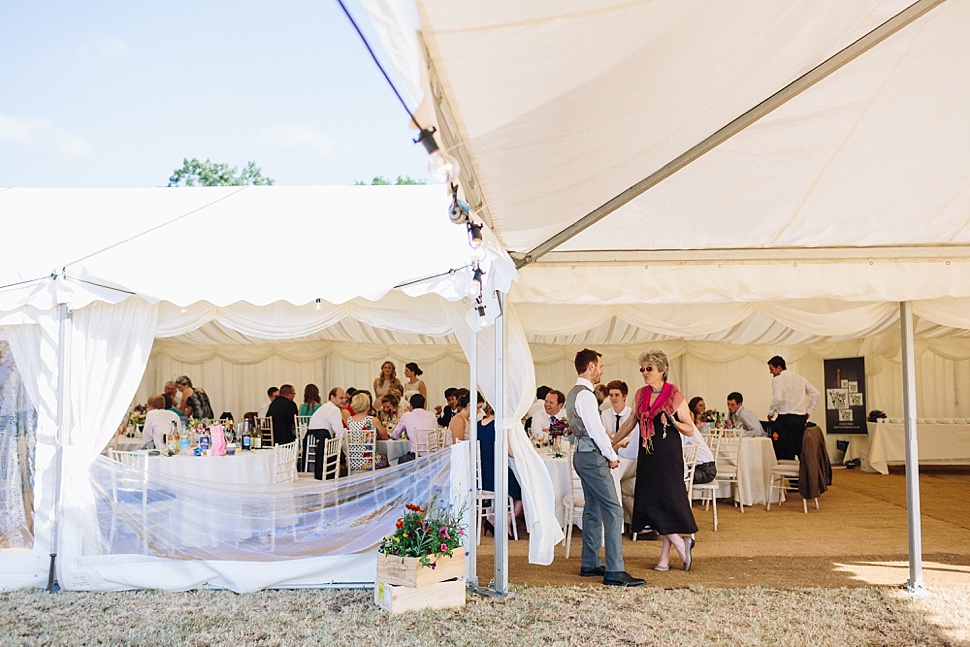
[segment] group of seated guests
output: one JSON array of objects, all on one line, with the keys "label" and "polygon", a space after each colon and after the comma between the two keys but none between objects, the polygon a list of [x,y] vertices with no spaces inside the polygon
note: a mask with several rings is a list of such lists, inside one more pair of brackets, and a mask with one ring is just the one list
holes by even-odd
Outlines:
[{"label": "group of seated guests", "polygon": [[[732,427],[742,432],[744,436],[753,437],[765,437],[769,435],[759,420],[757,415],[751,410],[743,406],[743,395],[737,391],[729,393],[726,400],[727,409],[729,413],[728,419]],[[696,396],[689,401],[688,406],[691,412],[695,426],[701,427],[705,421],[703,419],[707,409],[704,399],[700,396]]]}]

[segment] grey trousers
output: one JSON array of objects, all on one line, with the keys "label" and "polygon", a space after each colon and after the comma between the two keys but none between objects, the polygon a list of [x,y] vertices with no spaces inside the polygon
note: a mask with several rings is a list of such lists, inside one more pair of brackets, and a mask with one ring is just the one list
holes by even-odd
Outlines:
[{"label": "grey trousers", "polygon": [[623,509],[618,500],[614,483],[608,461],[599,451],[585,452],[576,451],[573,456],[574,466],[581,481],[585,500],[582,535],[583,543],[581,565],[583,569],[592,569],[601,565],[599,554],[601,543],[605,543],[605,571],[610,572],[625,571],[622,553]]}]

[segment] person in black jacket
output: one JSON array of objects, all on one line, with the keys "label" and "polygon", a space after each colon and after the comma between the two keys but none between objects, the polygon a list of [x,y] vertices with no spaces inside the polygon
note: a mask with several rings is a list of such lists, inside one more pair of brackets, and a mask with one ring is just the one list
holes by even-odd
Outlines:
[{"label": "person in black jacket", "polygon": [[267,412],[267,416],[273,420],[273,432],[274,444],[280,445],[292,442],[296,439],[295,432],[295,417],[300,412],[294,400],[296,391],[293,385],[285,384],[280,387],[279,396],[273,400]]}]

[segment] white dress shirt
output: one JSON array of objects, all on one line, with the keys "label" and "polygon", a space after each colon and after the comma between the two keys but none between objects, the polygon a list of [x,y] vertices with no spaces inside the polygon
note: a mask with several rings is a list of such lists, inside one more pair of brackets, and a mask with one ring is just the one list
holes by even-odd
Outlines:
[{"label": "white dress shirt", "polygon": [[585,378],[579,377],[576,385],[586,386],[589,390],[581,390],[576,396],[574,405],[577,413],[582,420],[588,435],[602,454],[608,461],[612,462],[618,459],[617,455],[613,448],[601,418],[598,404],[592,390],[594,385]]},{"label": "white dress shirt", "polygon": [[[772,401],[769,411],[769,416],[791,414],[804,415],[812,412],[817,404],[820,392],[802,377],[787,370],[783,370],[779,375],[772,377]],[[806,395],[808,399],[807,408],[805,404]]]},{"label": "white dress shirt", "polygon": [[257,413],[257,417],[266,417],[268,412],[269,407],[273,400],[268,400],[258,408]]},{"label": "white dress shirt", "polygon": [[561,420],[566,416],[565,406],[556,414],[551,416],[545,412],[544,408],[540,413],[533,416],[530,429],[530,433],[533,438],[542,438],[546,436],[550,428],[551,420],[554,417]]},{"label": "white dress shirt", "polygon": [[163,450],[166,446],[164,439],[166,435],[171,433],[171,428],[172,422],[176,422],[178,431],[182,431],[180,417],[172,411],[165,409],[151,409],[146,413],[145,422],[143,428],[143,448],[149,448],[149,442],[150,440],[154,449]]},{"label": "white dress shirt", "polygon": [[[626,405],[620,413],[620,417],[619,424],[617,424],[616,414],[611,405],[609,409],[601,413],[601,420],[607,433],[611,435],[615,435],[621,425],[629,418],[632,413],[632,408]],[[639,445],[638,440],[638,432],[636,429],[625,439],[628,443],[619,448],[618,453],[618,457],[632,460],[637,460],[638,456]]]},{"label": "white dress shirt", "polygon": [[341,411],[339,407],[331,401],[328,401],[318,408],[310,418],[307,426],[307,430],[325,430],[330,431],[332,438],[341,435],[343,431],[343,420]]},{"label": "white dress shirt", "polygon": [[703,435],[699,432],[696,427],[692,436],[687,436],[681,433],[682,446],[694,445],[698,445],[698,451],[696,457],[696,465],[714,462],[715,459],[711,450],[707,444]]},{"label": "white dress shirt", "polygon": [[544,409],[544,400],[537,399],[530,407],[525,416],[525,419],[533,418],[534,420],[536,416],[541,416],[546,415]]}]

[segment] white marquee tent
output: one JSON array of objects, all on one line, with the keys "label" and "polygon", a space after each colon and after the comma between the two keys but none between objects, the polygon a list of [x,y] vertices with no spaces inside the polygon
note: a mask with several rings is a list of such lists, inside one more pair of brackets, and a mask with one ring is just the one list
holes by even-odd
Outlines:
[{"label": "white marquee tent", "polygon": [[[643,345],[660,346],[674,358],[674,378],[691,393],[742,384],[756,394],[768,390],[764,360],[779,351],[818,384],[823,357],[866,355],[875,407],[900,410],[899,302],[913,304],[921,375],[943,396],[919,395],[929,415],[969,417],[968,404],[957,397],[968,386],[970,311],[970,190],[965,154],[970,134],[962,121],[970,96],[964,62],[970,59],[962,27],[970,22],[970,3],[958,1],[763,2],[691,3],[586,2],[469,4],[419,0],[410,12],[402,3],[367,0],[366,5],[416,105],[421,125],[436,125],[442,145],[462,162],[462,193],[520,267],[507,308],[530,341],[538,382],[563,384],[572,350],[587,343],[605,351],[615,370],[626,375]],[[388,277],[359,271],[360,291],[322,296],[319,282],[297,280],[294,267],[261,262],[272,226],[267,216],[259,249],[232,242],[234,189],[224,189],[203,201],[219,218],[200,228],[186,227],[185,237],[212,241],[212,275],[202,287],[188,285],[192,260],[176,256],[159,272],[125,288],[166,300],[187,319],[164,330],[223,346],[223,353],[235,352],[240,336],[273,328],[288,317],[278,289],[286,285],[288,303],[308,308],[318,296],[326,303],[318,325],[299,331],[335,345],[354,338],[372,344],[375,359],[393,345],[452,340],[425,319],[410,326],[386,325],[366,301],[347,301],[356,294],[376,299],[395,284],[462,265],[460,260],[438,264],[435,254],[408,254],[415,273],[382,283]],[[92,278],[109,280],[150,262],[129,244],[84,260]],[[199,362],[200,351],[160,341],[152,380],[169,379],[173,369]],[[299,235],[276,250],[276,257],[331,260],[316,237]],[[305,208],[317,189],[294,189],[281,204],[268,189],[264,194],[270,214]],[[142,230],[102,204],[92,208],[119,241]],[[462,285],[431,288],[425,283],[409,291],[461,296]],[[242,301],[269,308],[276,320],[252,319]],[[77,298],[86,301],[104,296],[98,286],[77,283]],[[338,256],[332,269],[345,276],[361,259]],[[204,206],[193,197],[164,198],[184,201],[179,214]],[[10,190],[0,194],[3,209],[21,199]],[[401,250],[396,229],[380,248]],[[357,367],[331,377],[361,380]],[[88,251],[82,250],[55,258],[84,258]]]}]

